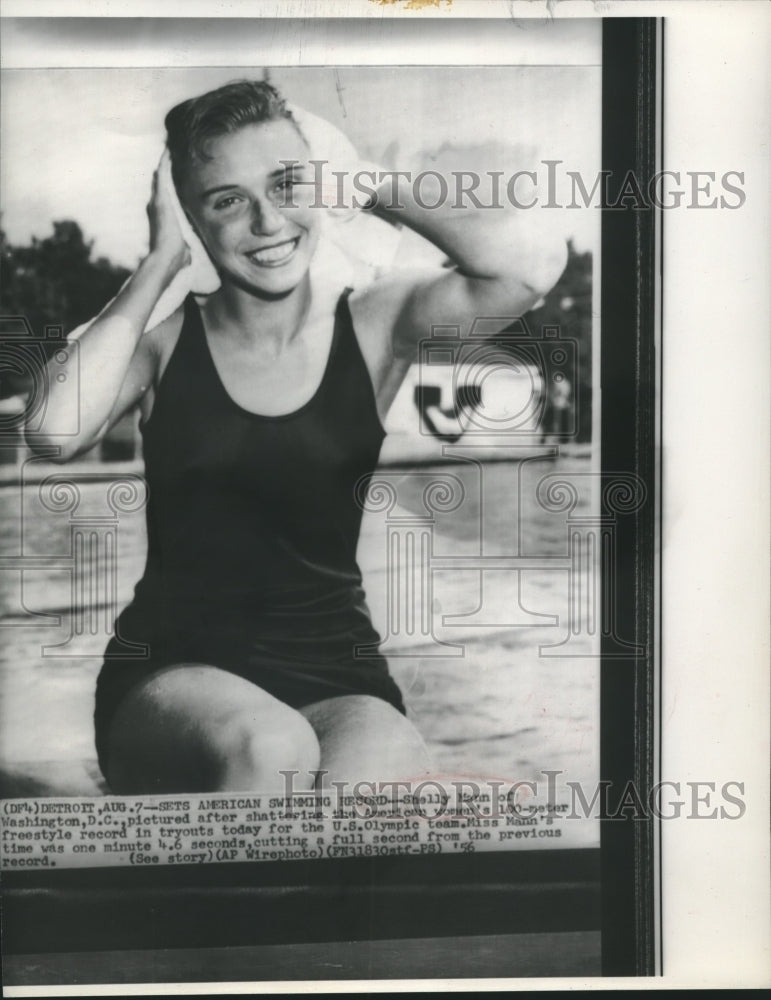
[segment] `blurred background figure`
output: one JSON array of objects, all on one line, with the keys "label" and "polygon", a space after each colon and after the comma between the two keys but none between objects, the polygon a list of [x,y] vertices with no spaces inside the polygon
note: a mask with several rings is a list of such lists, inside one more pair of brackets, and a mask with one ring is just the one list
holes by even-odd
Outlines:
[{"label": "blurred background figure", "polygon": [[546,444],[551,437],[552,443],[560,443],[569,434],[571,425],[570,416],[572,405],[572,386],[570,381],[563,373],[554,373],[549,389],[541,427],[541,444]]}]

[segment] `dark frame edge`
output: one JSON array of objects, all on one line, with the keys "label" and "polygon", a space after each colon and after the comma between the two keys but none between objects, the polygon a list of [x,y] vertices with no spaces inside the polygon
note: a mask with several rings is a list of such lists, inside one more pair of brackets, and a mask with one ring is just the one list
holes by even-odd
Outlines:
[{"label": "dark frame edge", "polygon": [[[608,783],[607,807],[601,825],[602,889],[602,971],[605,976],[649,976],[655,973],[654,821],[648,809],[622,811],[622,818],[613,818],[631,784],[644,806],[654,783],[654,696],[656,484],[656,258],[655,254],[656,214],[651,206],[603,211],[601,316],[602,468],[604,473],[628,473],[641,479],[648,496],[638,512],[618,519],[616,579],[603,578],[604,606],[613,607],[616,634],[644,648],[642,654],[628,660],[617,656],[616,635],[603,634],[601,677],[601,780]],[[657,18],[608,18],[603,20],[603,169],[610,173],[608,204],[612,204],[630,170],[644,193],[656,167]]]}]

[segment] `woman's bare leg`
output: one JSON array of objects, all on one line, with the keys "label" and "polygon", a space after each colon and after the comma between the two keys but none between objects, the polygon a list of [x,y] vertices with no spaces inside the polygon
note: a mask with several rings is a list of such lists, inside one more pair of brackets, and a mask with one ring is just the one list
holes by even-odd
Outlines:
[{"label": "woman's bare leg", "polygon": [[245,679],[206,664],[179,664],[153,673],[127,695],[115,714],[109,734],[108,783],[116,794],[158,794],[226,790],[285,791],[284,770],[295,771],[294,788],[311,789],[319,762],[319,744],[310,723],[299,713]]},{"label": "woman's bare leg", "polygon": [[320,747],[320,769],[323,784],[341,780],[353,784],[360,781],[375,782],[399,780],[423,781],[430,773],[430,758],[423,740],[412,723],[391,705],[382,699],[364,695],[349,695],[324,700],[302,708],[300,712],[313,725]]}]

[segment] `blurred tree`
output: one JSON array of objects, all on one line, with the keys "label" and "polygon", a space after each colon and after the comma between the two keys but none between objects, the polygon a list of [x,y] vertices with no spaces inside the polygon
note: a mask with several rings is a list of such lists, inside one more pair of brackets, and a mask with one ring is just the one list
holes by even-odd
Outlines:
[{"label": "blurred tree", "polygon": [[[24,317],[36,337],[43,338],[45,326],[60,325],[67,332],[96,315],[117,292],[131,272],[102,257],[91,260],[93,242],[86,242],[81,227],[72,219],[53,222],[53,234],[42,239],[33,237],[29,246],[14,246],[9,243],[5,233],[0,229],[0,267],[2,271],[0,289],[0,314],[5,320],[10,317]],[[26,388],[12,372],[3,371],[0,383],[0,398],[24,392]]]}]

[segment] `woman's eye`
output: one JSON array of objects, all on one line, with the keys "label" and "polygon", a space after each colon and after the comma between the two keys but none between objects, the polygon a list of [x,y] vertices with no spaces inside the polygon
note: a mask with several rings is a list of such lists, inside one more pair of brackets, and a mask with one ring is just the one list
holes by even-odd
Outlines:
[{"label": "woman's eye", "polygon": [[218,210],[228,208],[239,200],[237,196],[228,196],[215,203],[215,209]]}]

